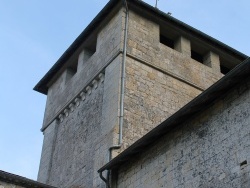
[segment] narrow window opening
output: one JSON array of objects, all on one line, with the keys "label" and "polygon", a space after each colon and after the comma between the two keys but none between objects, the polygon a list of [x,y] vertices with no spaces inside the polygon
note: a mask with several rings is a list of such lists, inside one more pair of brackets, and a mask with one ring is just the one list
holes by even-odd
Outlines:
[{"label": "narrow window opening", "polygon": [[97,34],[92,33],[87,39],[86,39],[78,51],[79,52],[78,54],[77,65],[76,69],[81,72],[87,65],[87,63],[91,57],[95,54],[97,47]]},{"label": "narrow window opening", "polygon": [[191,58],[201,63],[203,63],[203,55],[202,55],[199,53],[193,50],[191,50]]},{"label": "narrow window opening", "polygon": [[225,75],[226,74],[230,71],[230,69],[222,65],[220,65],[220,67],[221,73]]},{"label": "narrow window opening", "polygon": [[66,83],[75,75],[77,71],[77,66],[76,68],[74,67],[71,67],[67,68],[66,72],[65,83]]},{"label": "narrow window opening", "polygon": [[161,43],[173,49],[174,49],[174,40],[171,39],[162,35],[160,35],[160,43]]},{"label": "narrow window opening", "polygon": [[75,60],[75,63],[74,63],[68,68],[72,74],[75,74],[77,71],[77,62]]},{"label": "narrow window opening", "polygon": [[97,35],[92,35],[92,36],[88,38],[85,42],[83,46],[83,48],[81,52],[78,57],[78,63],[80,67],[90,59],[96,51],[97,41]]},{"label": "narrow window opening", "polygon": [[97,40],[97,35],[94,35],[89,38],[88,39],[85,43],[84,48],[84,50],[86,54],[87,58],[85,58],[86,61],[88,57],[89,58],[96,52]]}]

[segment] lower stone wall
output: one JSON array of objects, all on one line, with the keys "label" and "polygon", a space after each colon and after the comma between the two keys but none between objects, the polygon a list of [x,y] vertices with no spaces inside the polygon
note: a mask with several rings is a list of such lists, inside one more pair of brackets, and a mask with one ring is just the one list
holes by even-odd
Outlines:
[{"label": "lower stone wall", "polygon": [[97,147],[99,144],[98,142],[100,134],[99,130],[100,130],[101,120],[103,93],[103,84],[100,84],[97,89],[93,89],[91,94],[87,96],[86,100],[80,103],[80,106],[76,107],[73,112],[68,115],[62,122],[58,124],[58,128],[57,135],[55,142],[55,147],[53,152],[51,169],[48,184],[53,185],[57,187],[67,187],[74,186],[78,187],[93,186],[94,162]]},{"label": "lower stone wall", "polygon": [[118,172],[117,187],[122,188],[135,188],[139,187],[148,188],[156,187],[179,188],[206,188],[210,187],[217,188],[250,188],[250,107],[250,80],[247,84],[241,85],[229,92],[226,97],[218,101],[206,110],[184,124],[167,134],[132,162],[119,168]]},{"label": "lower stone wall", "polygon": [[49,180],[51,167],[53,151],[55,146],[55,143],[54,143],[56,139],[58,125],[59,121],[55,120],[47,127],[47,128],[44,132],[44,136],[43,143],[42,152],[41,156],[39,169],[38,176],[37,180],[42,183],[47,184]]}]

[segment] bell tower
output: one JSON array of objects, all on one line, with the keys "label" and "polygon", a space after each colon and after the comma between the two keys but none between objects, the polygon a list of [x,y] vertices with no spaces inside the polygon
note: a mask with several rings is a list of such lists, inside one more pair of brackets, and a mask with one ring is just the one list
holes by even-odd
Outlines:
[{"label": "bell tower", "polygon": [[47,95],[47,99],[43,125],[41,129],[44,135],[44,139],[38,178],[40,182],[59,187],[105,187],[105,184],[96,172],[111,159],[127,148],[210,86],[245,58],[232,49],[168,15],[163,13],[139,0],[111,0],[65,52],[48,72],[34,88],[37,91]]}]

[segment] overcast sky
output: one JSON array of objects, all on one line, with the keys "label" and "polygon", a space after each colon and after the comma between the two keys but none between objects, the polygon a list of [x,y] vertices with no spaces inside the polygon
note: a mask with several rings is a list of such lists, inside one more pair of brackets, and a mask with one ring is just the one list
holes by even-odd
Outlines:
[{"label": "overcast sky", "polygon": [[[69,1],[63,0],[0,0],[0,61],[1,65],[0,70],[0,83],[1,87],[0,92],[1,107],[0,114],[0,170],[6,171],[27,177],[32,179],[36,179],[40,160],[43,136],[40,130],[42,124],[44,111],[46,100],[46,96],[32,90],[36,84],[52,66],[62,54],[104,6],[109,0],[73,0]],[[196,28],[238,50],[248,55],[250,54],[250,25],[249,14],[250,0],[211,0],[207,1],[195,0],[160,0],[157,7],[164,12],[171,12],[172,16]],[[156,0],[146,0],[146,2],[154,6]]]}]

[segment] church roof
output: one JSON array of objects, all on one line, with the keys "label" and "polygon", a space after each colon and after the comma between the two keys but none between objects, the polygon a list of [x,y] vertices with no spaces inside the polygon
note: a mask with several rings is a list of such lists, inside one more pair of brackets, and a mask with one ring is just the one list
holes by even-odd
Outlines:
[{"label": "church roof", "polygon": [[[86,28],[76,39],[52,67],[45,75],[37,84],[33,89],[46,95],[48,91],[48,83],[63,66],[67,61],[91,33],[102,23],[104,19],[111,11],[117,7],[121,7],[123,4],[123,0],[110,0],[107,4],[101,11]],[[196,29],[188,25],[169,15],[151,6],[140,0],[127,0],[129,8],[134,7],[139,8],[141,14],[147,12],[154,15],[159,18],[172,24],[188,33],[197,38],[201,39],[206,42],[237,58],[241,61],[246,60],[247,56],[236,50],[215,39]]]},{"label": "church roof", "polygon": [[0,170],[0,181],[7,183],[8,183],[24,187],[31,188],[55,188],[55,187],[44,184],[30,179],[28,179],[24,177],[13,174],[3,171]]},{"label": "church roof", "polygon": [[121,153],[100,169],[97,171],[100,172],[107,170],[115,169],[123,164],[133,159],[136,155],[141,153],[147,149],[149,145],[155,142],[168,132],[175,128],[177,128],[185,122],[204,110],[211,106],[215,100],[221,98],[226,95],[228,91],[241,82],[243,82],[250,77],[250,58],[249,58],[243,62],[236,67],[227,74],[221,79],[190,102],[174,114],[159,125],[153,129],[144,136],[138,140],[128,148]]}]

